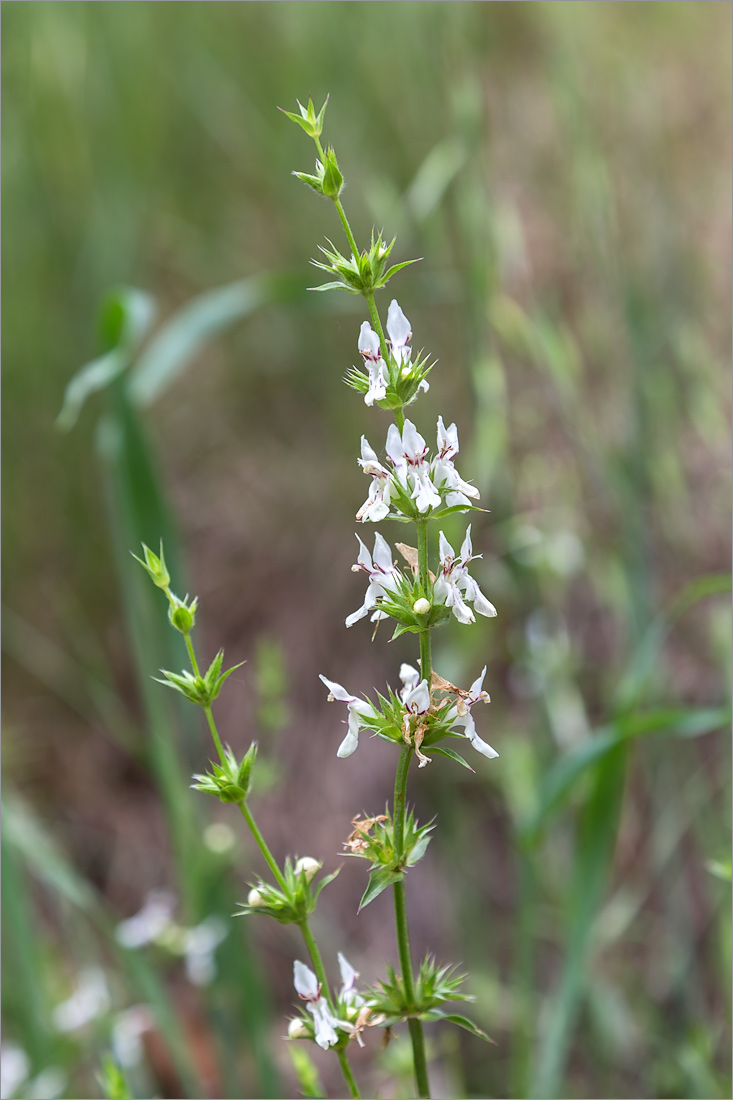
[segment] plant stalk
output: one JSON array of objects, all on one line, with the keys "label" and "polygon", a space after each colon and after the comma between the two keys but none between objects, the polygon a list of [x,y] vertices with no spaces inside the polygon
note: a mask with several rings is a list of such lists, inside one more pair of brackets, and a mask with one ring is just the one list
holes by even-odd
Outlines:
[{"label": "plant stalk", "polygon": [[[405,884],[404,879],[394,884],[393,889],[397,943],[404,987],[409,1009],[415,1009],[415,987],[410,945]],[[393,810],[394,842],[398,862],[403,858],[404,831],[406,811],[406,791],[407,777],[412,754],[411,746],[406,745],[402,748],[396,776]],[[430,1098],[424,1040],[421,1020],[410,1018],[407,1023],[412,1044],[415,1081],[419,1098]]]},{"label": "plant stalk", "polygon": [[[325,970],[318,946],[309,927],[308,922],[305,918],[299,925],[315,972],[323,994],[328,1003],[331,1010],[335,1015],[335,1008],[332,998]],[[336,1050],[343,1074],[350,1091],[353,1100],[359,1100],[360,1094],[349,1063],[345,1050]]]}]

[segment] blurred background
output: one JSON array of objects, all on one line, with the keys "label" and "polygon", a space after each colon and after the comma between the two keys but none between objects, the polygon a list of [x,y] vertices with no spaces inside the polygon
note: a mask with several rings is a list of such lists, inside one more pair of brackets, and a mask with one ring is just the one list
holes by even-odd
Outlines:
[{"label": "blurred background", "polygon": [[[200,596],[196,643],[207,659],[223,644],[231,663],[244,660],[215,707],[224,737],[241,753],[255,737],[262,751],[252,807],[276,854],[314,855],[334,870],[355,813],[379,813],[391,792],[396,756],[385,742],[367,739],[347,762],[335,759],[343,713],[327,704],[319,672],[359,692],[396,684],[399,662],[417,657],[409,635],[390,645],[364,622],[346,632],[342,619],[362,602],[363,582],[352,575],[354,515],[369,487],[356,462],[361,432],[380,449],[390,419],[342,385],[365,313],[361,298],[306,292],[320,278],[307,264],[326,235],[344,247],[334,210],[289,175],[313,167],[313,144],[275,109],[331,94],[325,127],[347,181],[344,203],[361,243],[374,225],[398,236],[394,259],[425,257],[389,284],[413,325],[413,343],[440,360],[413,418],[430,442],[438,413],[460,425],[460,473],[475,480],[488,511],[473,522],[476,577],[500,614],[467,630],[453,622],[435,637],[435,666],[448,679],[468,684],[488,664],[479,732],[502,756],[470,773],[445,760],[412,775],[408,792],[423,822],[437,814],[435,839],[407,882],[415,958],[429,950],[470,972],[471,1015],[496,1041],[491,1047],[447,1026],[428,1029],[436,1097],[730,1097],[729,561],[730,557],[730,5],[710,2],[283,3],[13,3],[3,9],[4,416],[3,1097],[128,1095],[107,1058],[122,1066],[133,1096],[281,1097],[341,1090],[334,1057],[281,1041],[294,1001],[292,961],[304,951],[292,928],[229,916],[262,865],[235,812],[187,788],[212,755],[203,723],[149,678],[161,667],[184,667],[160,597],[128,553],[163,536],[176,591]],[[388,893],[356,917],[365,866],[352,860],[322,896],[315,924],[333,980],[340,948],[371,983],[397,955]],[[365,1096],[411,1096],[408,1040],[370,1037],[353,1059]],[[446,531],[459,542],[466,521],[459,517]]]}]

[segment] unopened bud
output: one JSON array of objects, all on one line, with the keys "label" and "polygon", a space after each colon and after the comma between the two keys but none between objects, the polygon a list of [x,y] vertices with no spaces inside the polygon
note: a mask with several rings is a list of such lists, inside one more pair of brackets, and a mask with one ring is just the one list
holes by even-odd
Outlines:
[{"label": "unopened bud", "polygon": [[247,905],[254,908],[262,906],[265,904],[265,900],[260,892],[255,887],[248,892]]},{"label": "unopened bud", "polygon": [[412,369],[410,365],[406,365],[402,367],[400,376],[402,380],[406,380],[412,374]]},{"label": "unopened bud", "polygon": [[194,616],[189,609],[183,604],[171,609],[170,616],[170,620],[173,626],[183,634],[188,634],[192,630],[194,623]]},{"label": "unopened bud", "polygon": [[322,865],[320,862],[310,857],[302,857],[296,862],[294,870],[297,875],[304,874],[306,883],[310,883]]},{"label": "unopened bud", "polygon": [[301,1039],[309,1037],[309,1033],[303,1021],[299,1018],[294,1018],[290,1020],[288,1027],[288,1039]]},{"label": "unopened bud", "polygon": [[413,607],[414,613],[422,615],[427,614],[431,608],[431,604],[426,598],[422,597],[414,602]]}]

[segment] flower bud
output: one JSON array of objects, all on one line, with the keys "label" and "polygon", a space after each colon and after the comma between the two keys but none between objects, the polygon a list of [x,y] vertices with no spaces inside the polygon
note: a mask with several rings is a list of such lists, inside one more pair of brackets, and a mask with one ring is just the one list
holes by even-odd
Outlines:
[{"label": "flower bud", "polygon": [[188,634],[193,629],[194,623],[194,615],[191,609],[184,604],[180,604],[171,608],[169,616],[171,624],[183,634]]},{"label": "flower bud", "polygon": [[296,862],[294,870],[297,875],[304,874],[306,883],[310,883],[322,865],[322,863],[310,857],[302,857]]},{"label": "flower bud", "polygon": [[400,376],[403,381],[409,378],[412,372],[412,368],[410,365],[406,365],[401,368]]},{"label": "flower bud", "polygon": [[344,180],[339,168],[333,148],[329,147],[326,152],[323,162],[323,177],[321,182],[323,195],[334,199],[338,197],[343,187]]},{"label": "flower bud", "polygon": [[428,613],[431,608],[431,604],[426,598],[422,597],[415,601],[413,605],[413,611],[417,614],[423,615]]},{"label": "flower bud", "polygon": [[262,895],[257,889],[253,888],[248,892],[247,905],[254,908],[262,906],[265,904],[265,900]]},{"label": "flower bud", "polygon": [[309,1037],[309,1033],[304,1023],[301,1019],[296,1017],[290,1020],[288,1027],[288,1039],[301,1039]]}]

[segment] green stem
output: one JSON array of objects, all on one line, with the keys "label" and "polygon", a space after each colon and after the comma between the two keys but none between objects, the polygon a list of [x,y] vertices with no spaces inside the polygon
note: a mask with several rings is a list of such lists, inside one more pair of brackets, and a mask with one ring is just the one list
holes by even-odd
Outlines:
[{"label": "green stem", "polygon": [[[304,919],[299,925],[322,992],[326,999],[332,1012],[335,1016],[335,1008],[332,998],[325,970],[318,946],[309,927],[307,919]],[[338,1050],[337,1053],[343,1074],[349,1088],[351,1097],[355,1100],[359,1100],[360,1094],[349,1063],[345,1050]]]},{"label": "green stem", "polygon": [[[398,951],[408,1010],[415,1008],[415,986],[410,945],[405,885],[404,879],[394,884],[393,891]],[[406,793],[407,777],[413,749],[405,744],[401,752],[395,783],[393,815],[395,855],[400,862],[403,856],[404,833],[406,812]],[[410,1017],[408,1025],[412,1045],[414,1070],[418,1096],[422,1098],[430,1097],[424,1041],[421,1020]]]},{"label": "green stem", "polygon": [[226,759],[223,747],[210,705],[203,708],[207,719],[212,738],[218,754],[221,763],[225,766]]},{"label": "green stem", "polygon": [[335,197],[333,201],[341,220],[355,260],[359,257],[359,253],[354,236],[339,197]]},{"label": "green stem", "polygon": [[200,673],[192,642],[189,633],[184,633],[184,638],[190,661],[193,673],[196,676],[200,676]]},{"label": "green stem", "polygon": [[[426,598],[431,590],[431,585],[428,561],[428,521],[424,520],[416,520],[418,548],[418,577]],[[422,678],[427,680],[429,689],[431,685],[432,672],[431,641],[430,628],[420,631],[419,637],[421,674]]]},{"label": "green stem", "polygon": [[245,801],[241,801],[238,805],[243,816],[278,884],[284,893],[289,896],[289,890],[286,881],[265,840],[258,827],[250,810]]}]

